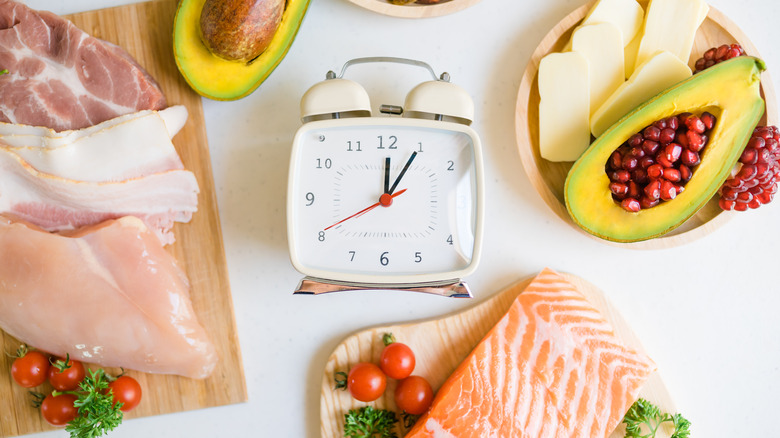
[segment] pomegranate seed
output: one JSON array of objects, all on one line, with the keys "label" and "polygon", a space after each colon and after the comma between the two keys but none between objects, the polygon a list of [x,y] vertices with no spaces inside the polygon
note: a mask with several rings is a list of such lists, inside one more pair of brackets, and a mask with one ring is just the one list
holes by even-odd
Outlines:
[{"label": "pomegranate seed", "polygon": [[704,147],[706,143],[704,137],[699,133],[690,130],[686,132],[685,136],[687,140],[687,148],[692,151],[697,152],[701,151]]},{"label": "pomegranate seed", "polygon": [[638,184],[645,184],[648,180],[648,176],[646,170],[641,168],[638,168],[632,172],[632,179]]},{"label": "pomegranate seed", "polygon": [[756,196],[762,204],[767,204],[771,202],[772,201],[774,197],[774,193],[766,192],[764,192]]},{"label": "pomegranate seed", "polygon": [[627,195],[628,191],[628,186],[625,184],[616,182],[612,182],[609,186],[611,192],[615,195],[619,196],[623,196]]},{"label": "pomegranate seed", "polygon": [[748,208],[747,203],[740,202],[736,201],[732,201],[734,202],[734,210],[739,211],[746,211]]},{"label": "pomegranate seed", "polygon": [[743,190],[746,190],[760,184],[760,183],[757,178],[753,178],[748,180],[744,180],[743,185]]},{"label": "pomegranate seed", "polygon": [[745,185],[743,180],[738,178],[734,178],[727,180],[724,184],[724,186],[726,186],[739,189],[744,188],[744,184]]},{"label": "pomegranate seed", "polygon": [[[656,162],[664,167],[673,167],[673,163],[668,160],[665,155],[664,151],[659,151],[657,155],[655,157]],[[674,143],[669,144],[673,146]]]},{"label": "pomegranate seed", "polygon": [[659,136],[659,141],[663,144],[667,144],[673,141],[676,135],[676,131],[674,129],[668,128],[664,128],[666,129],[661,130]]},{"label": "pomegranate seed", "polygon": [[731,201],[736,200],[738,194],[737,190],[731,187],[723,187],[721,190],[721,198],[726,200],[730,200]]},{"label": "pomegranate seed", "polygon": [[667,126],[667,121],[664,119],[660,119],[653,123],[652,127],[653,126],[661,130],[665,129]]},{"label": "pomegranate seed", "polygon": [[756,176],[757,172],[757,168],[756,165],[750,164],[746,164],[742,166],[742,167],[736,176],[746,182]]},{"label": "pomegranate seed", "polygon": [[659,204],[660,203],[660,199],[651,199],[645,196],[643,196],[640,200],[640,205],[642,209],[647,209],[655,206]]},{"label": "pomegranate seed", "polygon": [[675,131],[678,129],[679,125],[679,121],[677,117],[676,116],[672,116],[666,119],[667,123],[667,127]]},{"label": "pomegranate seed", "polygon": [[629,171],[633,170],[638,166],[638,162],[637,158],[629,155],[628,155],[623,158],[622,164],[622,168]]},{"label": "pomegranate seed", "polygon": [[[680,157],[683,149],[681,145],[675,143],[671,143],[666,146],[664,150],[665,154],[665,158],[671,163],[676,162]],[[671,165],[666,167],[672,167]]]},{"label": "pomegranate seed", "polygon": [[611,155],[609,159],[609,164],[612,169],[620,169],[622,166],[622,155],[619,151],[615,150]]},{"label": "pomegranate seed", "polygon": [[653,158],[649,156],[645,156],[639,160],[639,167],[643,169],[646,169],[651,166],[655,164],[655,162]]},{"label": "pomegranate seed", "polygon": [[743,48],[738,44],[724,44],[718,47],[709,49],[694,63],[695,69],[694,73],[697,73],[726,60],[739,56],[743,56],[746,54]]},{"label": "pomegranate seed", "polygon": [[628,146],[632,147],[636,147],[640,145],[644,139],[641,134],[637,133],[632,135],[627,142]]},{"label": "pomegranate seed", "polygon": [[[738,161],[745,164],[755,164],[758,160],[758,152],[756,148],[748,146],[743,152]],[[762,141],[763,143],[763,138]]]},{"label": "pomegranate seed", "polygon": [[647,168],[647,175],[652,178],[660,178],[663,174],[664,167],[659,164],[655,164]]},{"label": "pomegranate seed", "polygon": [[714,127],[716,120],[715,116],[712,114],[708,112],[703,112],[700,118],[701,120],[704,124],[706,130],[710,130]]},{"label": "pomegranate seed", "polygon": [[642,148],[644,152],[648,155],[655,155],[660,147],[660,146],[659,142],[650,140],[644,140],[642,144]]},{"label": "pomegranate seed", "polygon": [[681,184],[674,184],[674,187],[677,195],[678,195],[684,191],[684,186]]},{"label": "pomegranate seed", "polygon": [[666,201],[671,200],[675,198],[677,194],[677,192],[672,182],[667,180],[663,180],[661,184],[661,188],[660,193],[661,199]]},{"label": "pomegranate seed", "polygon": [[774,164],[773,163],[774,159],[774,154],[767,149],[763,148],[758,151],[757,156],[757,163],[765,164],[770,163]]},{"label": "pomegranate seed", "polygon": [[689,130],[701,134],[707,129],[703,121],[698,117],[694,115],[690,115],[692,116],[687,117],[685,121],[685,125],[687,126]]},{"label": "pomegranate seed", "polygon": [[685,131],[679,130],[681,131],[678,131],[675,137],[675,142],[679,144],[685,148],[689,148],[689,142],[688,138],[686,134],[689,131]]},{"label": "pomegranate seed", "polygon": [[681,165],[679,169],[681,176],[681,182],[686,183],[691,179],[692,175],[692,172],[685,164]]},{"label": "pomegranate seed", "polygon": [[629,155],[634,157],[637,158],[641,158],[645,156],[645,152],[641,146],[637,146],[639,147],[632,147],[629,151]]},{"label": "pomegranate seed", "polygon": [[625,170],[619,170],[615,172],[615,177],[614,181],[620,182],[623,183],[627,183],[630,179],[630,172],[629,172]]},{"label": "pomegranate seed", "polygon": [[747,204],[749,208],[754,209],[755,209],[761,206],[761,203],[758,198],[755,198]]},{"label": "pomegranate seed", "polygon": [[724,210],[729,211],[733,209],[735,204],[735,201],[731,200],[727,200],[723,198],[720,198],[718,203],[719,203],[720,208]]},{"label": "pomegranate seed", "polygon": [[679,182],[681,179],[681,175],[679,170],[674,168],[665,168],[663,171],[663,177],[667,180],[671,181],[672,182]]},{"label": "pomegranate seed", "polygon": [[638,199],[640,195],[640,189],[638,185],[638,184],[633,181],[629,181],[628,185],[629,189],[628,196]]},{"label": "pomegranate seed", "polygon": [[630,212],[638,212],[641,208],[640,202],[635,199],[630,197],[628,197],[621,201],[621,206],[626,210]]},{"label": "pomegranate seed", "polygon": [[736,201],[745,203],[749,202],[753,199],[754,195],[749,191],[744,191],[737,194],[737,196]]},{"label": "pomegranate seed", "polygon": [[645,187],[643,191],[645,195],[648,199],[655,200],[659,199],[661,196],[661,191],[662,183],[660,179],[652,179]]},{"label": "pomegranate seed", "polygon": [[682,152],[681,156],[681,160],[684,165],[692,167],[697,166],[700,162],[700,157],[698,153],[687,149]]},{"label": "pomegranate seed", "polygon": [[661,132],[659,128],[653,125],[649,126],[649,127],[645,128],[643,132],[642,133],[643,137],[647,140],[656,141],[658,141],[660,136],[660,132]]}]

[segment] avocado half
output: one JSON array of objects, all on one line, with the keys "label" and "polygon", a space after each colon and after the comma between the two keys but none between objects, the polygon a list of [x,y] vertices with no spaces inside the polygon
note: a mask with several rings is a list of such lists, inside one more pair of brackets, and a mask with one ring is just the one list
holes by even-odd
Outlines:
[{"label": "avocado half", "polygon": [[249,63],[226,60],[211,53],[201,40],[200,33],[200,17],[205,0],[180,0],[174,20],[173,33],[174,55],[177,67],[190,87],[202,96],[215,100],[234,100],[242,98],[254,91],[271,73],[286,55],[296,36],[311,0],[287,0],[280,24],[270,44],[264,52]]},{"label": "avocado half", "polygon": [[[567,176],[564,189],[566,207],[573,221],[587,232],[604,239],[619,242],[631,242],[645,240],[664,235],[689,219],[713,197],[726,179],[739,158],[753,130],[763,114],[765,106],[760,94],[760,74],[766,68],[763,61],[754,57],[742,56],[715,65],[669,88],[638,107],[618,121],[592,143],[586,151],[574,164]],[[674,199],[638,212],[628,212],[613,200],[609,187],[610,182],[604,168],[610,155],[631,136],[658,120],[685,112],[700,114],[707,110],[718,118],[711,132],[709,141],[701,156],[701,162],[694,170],[693,175],[683,191]]]}]

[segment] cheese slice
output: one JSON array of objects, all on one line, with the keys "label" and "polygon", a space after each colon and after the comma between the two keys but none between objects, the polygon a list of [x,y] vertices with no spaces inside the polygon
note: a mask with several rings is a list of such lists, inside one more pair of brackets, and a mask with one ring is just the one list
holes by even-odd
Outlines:
[{"label": "cheese slice", "polygon": [[582,54],[588,60],[589,70],[590,106],[591,114],[625,81],[624,64],[624,51],[621,32],[616,26],[607,22],[580,26],[572,35],[572,50]]},{"label": "cheese slice", "polygon": [[591,120],[591,132],[596,137],[600,136],[606,129],[632,110],[658,93],[687,78],[692,74],[688,65],[669,52],[664,51],[658,53],[637,68],[629,79],[619,87],[605,102],[602,106],[595,111]]},{"label": "cheese slice", "polygon": [[648,6],[644,24],[644,31],[635,62],[635,66],[639,66],[659,51],[664,50],[670,52],[683,62],[688,62],[697,30],[707,15],[709,7],[704,0],[651,0]]},{"label": "cheese slice", "polygon": [[551,161],[575,161],[590,145],[589,114],[589,72],[587,59],[579,52],[566,52],[564,53],[552,53],[541,59],[538,74],[538,84],[540,97],[539,110],[539,140],[541,157]]},{"label": "cheese slice", "polygon": [[642,38],[642,33],[637,33],[633,40],[626,45],[624,49],[625,72],[625,78],[628,79],[633,73],[636,64],[636,60],[637,54]]},{"label": "cheese slice", "polygon": [[[599,0],[595,4],[589,11],[580,24],[582,26],[600,23],[610,23],[616,26],[620,31],[624,45],[628,44],[640,31],[644,20],[644,9],[634,0]],[[571,50],[572,42],[570,39],[563,51]]]}]

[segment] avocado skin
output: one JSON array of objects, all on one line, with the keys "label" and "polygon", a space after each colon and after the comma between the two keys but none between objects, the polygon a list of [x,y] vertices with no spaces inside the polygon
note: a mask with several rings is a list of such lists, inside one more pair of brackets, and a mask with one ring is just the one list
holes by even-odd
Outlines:
[{"label": "avocado skin", "polygon": [[[681,82],[658,94],[622,118],[596,139],[571,168],[567,176],[564,189],[566,207],[573,221],[586,232],[603,239],[618,242],[636,242],[661,236],[677,228],[703,207],[717,192],[737,162],[753,130],[763,115],[765,106],[760,93],[760,75],[766,68],[764,61],[754,57],[742,56],[720,63]],[[707,110],[718,118],[701,159],[684,191],[674,199],[635,213],[626,211],[612,199],[608,186],[609,180],[604,169],[608,158],[627,138],[658,120],[685,112],[699,114]]]},{"label": "avocado skin", "polygon": [[256,58],[248,62],[225,59],[212,53],[203,42],[200,33],[200,18],[205,0],[181,0],[177,8],[173,28],[173,48],[176,64],[181,74],[189,86],[200,95],[210,99],[227,101],[240,99],[252,93],[273,71],[286,55],[294,40],[306,14],[310,0],[287,0],[280,24],[267,48]]}]

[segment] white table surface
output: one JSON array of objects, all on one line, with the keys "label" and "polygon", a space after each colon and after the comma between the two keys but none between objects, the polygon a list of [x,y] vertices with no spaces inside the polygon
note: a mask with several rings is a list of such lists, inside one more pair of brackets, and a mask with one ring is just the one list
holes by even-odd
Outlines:
[{"label": "white table surface", "polygon": [[[323,367],[332,350],[345,336],[369,326],[435,317],[472,306],[513,282],[547,266],[581,276],[601,288],[630,323],[655,361],[681,412],[692,421],[695,437],[742,437],[777,436],[777,395],[780,391],[780,287],[778,280],[780,248],[780,201],[739,216],[705,238],[674,249],[637,251],[609,246],[588,237],[563,222],[541,200],[522,169],[515,139],[514,112],[519,81],[532,51],[555,23],[587,0],[486,0],[457,14],[431,19],[401,19],[376,14],[344,0],[313,0],[292,49],[272,75],[251,95],[237,102],[203,101],[233,298],[249,396],[248,403],[126,421],[110,436],[121,437],[163,436],[176,437],[318,437],[320,384]],[[390,292],[344,293],[316,297],[291,295],[300,277],[288,259],[285,208],[290,142],[299,125],[299,99],[306,89],[351,58],[382,55],[426,60],[438,72],[445,71],[474,97],[476,109],[475,129],[481,134],[484,146],[487,214],[483,263],[468,280],[476,296],[470,301],[418,294]],[[725,13],[748,34],[772,72],[780,68],[779,3],[772,0],[710,0],[710,4]],[[402,104],[406,91],[426,76],[410,68],[361,66],[348,75],[366,86],[375,103]],[[23,0],[32,7],[63,14],[125,4],[134,0]],[[66,436],[63,431],[38,434],[43,437]],[[780,74],[773,73],[777,91]]]}]

